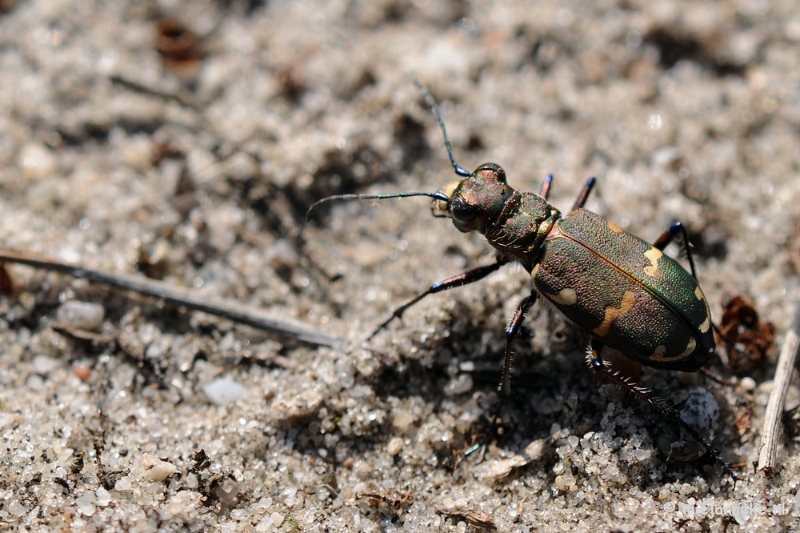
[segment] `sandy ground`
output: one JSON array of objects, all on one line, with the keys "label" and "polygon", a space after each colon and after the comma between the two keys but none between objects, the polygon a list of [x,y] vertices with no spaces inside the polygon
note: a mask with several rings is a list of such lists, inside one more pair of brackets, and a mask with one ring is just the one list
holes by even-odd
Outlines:
[{"label": "sandy ground", "polygon": [[[433,282],[494,260],[486,241],[431,216],[427,198],[353,203],[322,209],[307,227],[305,251],[297,239],[309,204],[332,193],[435,191],[454,178],[437,125],[412,81],[419,77],[441,103],[458,163],[469,170],[489,160],[503,165],[514,188],[536,192],[545,173],[556,175],[550,200],[567,210],[589,175],[599,179],[587,207],[649,241],[678,219],[692,232],[701,283],[716,318],[726,297],[748,295],[782,341],[800,295],[798,250],[800,242],[800,14],[794,2],[559,1],[521,2],[344,1],[92,2],[1,0],[0,13],[0,245],[110,272],[147,276],[215,298],[227,298],[351,341],[331,348],[292,343],[234,323],[91,283],[16,265],[8,267],[16,290],[0,296],[0,524],[22,531],[479,531],[492,525],[501,531],[786,531],[798,528],[800,463],[795,425],[781,440],[779,472],[770,478],[754,470],[777,349],[744,380],[718,362],[709,367],[733,385],[647,369],[640,382],[678,403],[689,392],[714,399],[720,408],[713,443],[742,479],[736,483],[708,460],[669,461],[664,453],[677,438],[666,418],[611,385],[596,382],[584,362],[585,336],[546,304],[535,307],[517,347],[511,400],[502,405],[502,436],[466,459],[461,453],[485,432],[497,397],[506,321],[531,284],[524,270],[509,266],[478,284],[426,299],[364,346],[362,341],[396,307]],[[64,327],[95,332],[94,342],[64,335]],[[209,386],[222,383],[233,398],[217,397]],[[788,407],[800,404],[798,387],[791,388]],[[156,27],[165,17],[176,17],[180,25]]]}]

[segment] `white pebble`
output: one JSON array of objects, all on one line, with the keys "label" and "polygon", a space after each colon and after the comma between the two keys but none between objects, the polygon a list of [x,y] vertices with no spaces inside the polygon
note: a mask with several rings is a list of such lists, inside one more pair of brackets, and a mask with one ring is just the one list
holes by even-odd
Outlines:
[{"label": "white pebble", "polygon": [[745,524],[752,516],[752,507],[744,505],[732,505],[732,516],[740,526]]},{"label": "white pebble", "polygon": [[568,491],[574,482],[574,477],[570,474],[562,474],[555,477],[555,483],[556,489],[563,492]]},{"label": "white pebble", "polygon": [[740,385],[742,389],[746,391],[750,391],[755,390],[757,384],[753,378],[748,376],[744,377],[740,380]]},{"label": "white pebble", "polygon": [[61,324],[84,330],[97,330],[102,325],[104,318],[104,309],[102,305],[94,303],[73,300],[65,302],[56,313],[56,319]]},{"label": "white pebble", "polygon": [[394,412],[392,423],[393,427],[403,432],[407,431],[414,422],[414,417],[412,413],[406,410],[401,409]]},{"label": "white pebble", "polygon": [[456,378],[452,379],[447,385],[444,392],[449,396],[454,396],[467,393],[473,388],[473,381],[471,375],[467,374],[459,374]]},{"label": "white pebble", "polygon": [[78,511],[85,516],[91,516],[96,512],[95,503],[95,495],[92,493],[87,493],[77,499],[76,506]]},{"label": "white pebble", "polygon": [[59,365],[58,361],[46,355],[41,354],[35,356],[32,361],[35,372],[43,375],[47,374],[56,369]]},{"label": "white pebble", "polygon": [[223,406],[229,403],[237,401],[246,395],[247,389],[243,385],[236,381],[226,378],[218,378],[204,385],[201,389],[211,402],[219,406]]},{"label": "white pebble", "polygon": [[639,461],[643,461],[647,460],[650,456],[651,454],[650,450],[642,449],[635,449],[633,452],[635,458]]},{"label": "white pebble", "polygon": [[120,478],[116,481],[114,488],[116,491],[125,492],[132,490],[132,485],[131,480],[129,476],[124,477]]},{"label": "white pebble", "polygon": [[158,481],[162,481],[177,471],[177,467],[169,462],[163,461],[150,454],[146,453],[141,456],[140,465],[146,480],[155,482]]},{"label": "white pebble", "polygon": [[104,487],[100,487],[95,491],[96,501],[96,505],[103,507],[109,505],[110,501],[110,494]]},{"label": "white pebble", "polygon": [[27,511],[25,507],[19,503],[13,500],[8,507],[8,511],[12,516],[19,517],[23,516]]},{"label": "white pebble", "polygon": [[272,520],[273,525],[277,526],[275,527],[280,527],[284,521],[285,518],[284,515],[277,512],[273,512],[270,516]]},{"label": "white pebble", "polygon": [[56,170],[56,159],[52,152],[44,146],[36,143],[32,143],[24,146],[20,152],[18,161],[23,170],[24,174],[28,179],[37,181],[50,175]]},{"label": "white pebble", "polygon": [[239,493],[239,489],[238,484],[230,480],[226,480],[217,488],[216,492],[216,496],[224,503],[230,503],[234,502]]},{"label": "white pebble", "polygon": [[272,530],[274,522],[270,516],[264,516],[256,527],[256,532],[264,532]]},{"label": "white pebble", "polygon": [[399,437],[393,437],[388,443],[387,447],[387,451],[391,456],[395,456],[399,454],[402,450],[404,443],[403,439]]}]

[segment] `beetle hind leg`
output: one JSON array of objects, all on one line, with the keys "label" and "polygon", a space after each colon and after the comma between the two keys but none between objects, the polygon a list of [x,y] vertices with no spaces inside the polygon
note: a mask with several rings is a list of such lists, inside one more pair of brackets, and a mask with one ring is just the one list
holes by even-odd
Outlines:
[{"label": "beetle hind leg", "polygon": [[698,431],[682,419],[677,409],[667,402],[655,397],[646,389],[634,383],[629,379],[618,372],[611,370],[601,356],[604,345],[601,341],[593,338],[590,345],[588,356],[589,364],[593,371],[599,373],[636,397],[646,402],[688,432],[690,436],[704,447],[708,456],[714,459],[734,481],[738,479],[731,469],[730,465],[723,460],[716,449],[701,436]]},{"label": "beetle hind leg", "polygon": [[596,177],[592,177],[588,179],[581,192],[574,203],[572,209],[569,211],[572,212],[579,208],[582,208],[588,199],[588,198],[596,183]]},{"label": "beetle hind leg", "polygon": [[663,233],[659,237],[653,244],[654,247],[662,251],[679,235],[683,245],[683,249],[690,266],[692,275],[697,281],[696,269],[689,241],[688,233],[684,225],[681,222],[677,221],[670,225],[668,229]]}]

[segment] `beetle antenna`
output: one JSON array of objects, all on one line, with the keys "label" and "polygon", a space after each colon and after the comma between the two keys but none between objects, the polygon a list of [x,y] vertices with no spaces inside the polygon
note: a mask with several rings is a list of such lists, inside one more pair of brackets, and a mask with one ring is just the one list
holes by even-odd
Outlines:
[{"label": "beetle antenna", "polygon": [[387,194],[346,194],[330,196],[319,200],[310,206],[306,215],[307,222],[315,210],[324,204],[335,202],[341,202],[355,200],[379,200],[423,196],[430,197],[434,199],[447,202],[450,199],[442,191],[434,193],[426,192],[406,192]]},{"label": "beetle antenna", "polygon": [[450,162],[454,169],[456,174],[461,177],[467,177],[471,174],[455,162],[451,147],[451,143],[448,137],[443,119],[439,108],[435,100],[428,89],[417,79],[414,79],[414,82],[421,92],[424,99],[436,117],[445,140],[445,144]]}]

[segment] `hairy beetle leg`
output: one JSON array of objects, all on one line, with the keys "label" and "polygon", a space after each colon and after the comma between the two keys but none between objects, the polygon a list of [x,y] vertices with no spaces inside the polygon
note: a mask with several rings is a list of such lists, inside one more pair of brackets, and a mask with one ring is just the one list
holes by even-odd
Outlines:
[{"label": "hairy beetle leg", "polygon": [[521,301],[516,310],[506,329],[506,344],[505,357],[500,388],[500,390],[505,397],[511,396],[510,374],[513,342],[517,336],[524,320],[527,316],[528,311],[536,301],[539,295],[535,289],[532,289],[530,295],[526,297]]},{"label": "hairy beetle leg", "polygon": [[592,370],[608,378],[624,390],[628,391],[636,397],[648,403],[654,408],[678,424],[706,449],[706,453],[736,482],[739,478],[734,474],[729,464],[724,461],[717,450],[709,443],[691,426],[682,419],[679,412],[672,406],[650,395],[646,389],[630,382],[628,378],[615,371],[610,370],[600,355],[604,346],[603,342],[593,338],[589,350],[589,363]]}]

